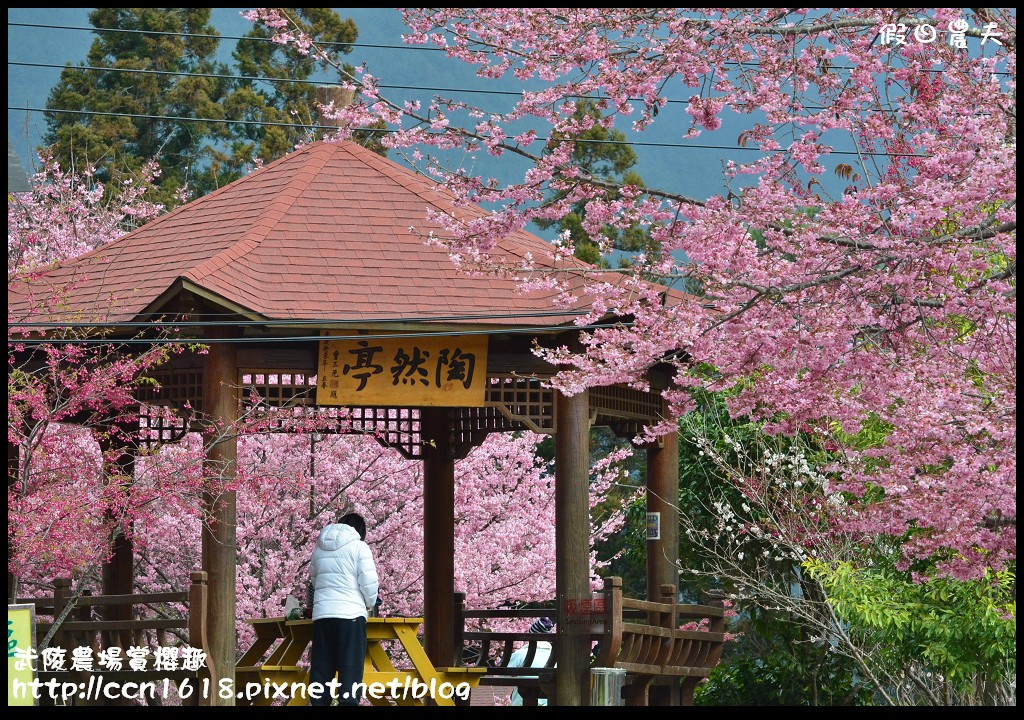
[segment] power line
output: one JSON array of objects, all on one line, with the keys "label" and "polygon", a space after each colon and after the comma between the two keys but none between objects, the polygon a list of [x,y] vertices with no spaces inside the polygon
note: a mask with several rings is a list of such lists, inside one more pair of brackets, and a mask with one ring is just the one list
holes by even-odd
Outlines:
[{"label": "power line", "polygon": [[[18,66],[52,68],[135,74],[165,75],[233,80],[247,80],[269,82],[297,83],[314,85],[337,86],[339,81],[302,80],[293,78],[282,78],[259,76],[229,75],[222,74],[122,68],[91,66],[79,66],[13,61],[8,61],[8,65]],[[522,97],[522,93],[510,91],[448,88],[379,84],[378,88],[416,91],[503,95]],[[687,101],[675,100],[667,100],[671,103],[684,103]]]},{"label": "power line", "polygon": [[135,344],[157,345],[226,343],[233,344],[276,343],[323,341],[406,339],[458,336],[481,336],[579,331],[584,330],[622,328],[632,327],[633,323],[626,322],[613,325],[599,325],[593,324],[583,325],[549,326],[479,330],[459,330],[439,332],[416,332],[337,336],[323,336],[319,335],[307,336],[216,338],[195,337],[187,338],[128,338],[124,339],[104,338],[32,338],[20,339],[8,337],[8,343],[18,345],[70,345],[74,344],[95,345],[112,345]]},{"label": "power line", "polygon": [[314,318],[278,319],[234,321],[175,321],[171,319],[160,321],[108,321],[86,322],[7,322],[8,327],[57,328],[116,328],[141,327],[153,325],[181,327],[259,326],[332,325],[344,324],[351,325],[366,323],[381,323],[385,324],[419,322],[445,322],[469,320],[508,319],[585,315],[589,311],[577,310],[551,310],[511,313],[484,313],[435,316],[413,316],[351,319]]},{"label": "power line", "polygon": [[[286,78],[158,70],[77,65],[78,66],[8,60],[7,64],[11,66],[34,67],[67,70],[79,70],[99,72],[206,78],[229,80],[246,80],[273,83],[289,83],[331,86],[338,86],[338,80],[302,80],[294,78]],[[522,98],[524,92],[462,88],[453,88],[388,84],[382,83],[374,86],[383,89],[438,93],[494,95]],[[666,98],[665,103],[672,105],[689,105],[688,100]],[[576,99],[602,100],[606,98],[571,94],[564,96]],[[828,110],[827,106],[815,105],[802,105],[802,109],[811,110]],[[865,112],[895,112],[881,108],[866,108]],[[644,98],[637,97],[627,99],[631,102],[645,102]]]},{"label": "power line", "polygon": [[[204,122],[228,124],[259,125],[263,126],[333,130],[339,130],[339,126],[319,125],[304,125],[271,121],[188,117],[94,111],[80,110],[70,110],[8,106],[7,110],[47,113],[79,114],[93,116],[106,116],[173,121],[178,122]],[[365,128],[365,129],[377,132],[395,132],[390,130],[377,128]],[[354,128],[359,131],[364,128]]]},{"label": "power line", "polygon": [[[564,311],[553,310],[522,313],[466,315],[466,319],[479,318],[511,318],[520,317],[571,315],[578,311],[568,310]],[[297,316],[292,320],[282,316],[273,320],[283,322],[314,322],[347,323],[376,322],[390,319],[386,318],[364,317],[360,319],[336,319],[330,318],[322,320],[310,318],[303,316]],[[238,313],[226,311],[216,312],[203,312],[196,311],[182,314],[191,317],[233,318],[238,317]],[[408,316],[403,319],[394,319],[394,321],[423,321],[427,322],[461,317],[459,316],[428,316]],[[151,316],[162,318],[167,316],[167,311],[147,311],[138,313],[136,317]],[[8,326],[21,326],[26,323],[8,322]],[[152,324],[154,320],[140,321],[139,324]],[[266,321],[244,321],[264,325]],[[68,323],[58,323],[58,327],[68,327]],[[611,270],[602,269],[601,272],[606,272]],[[94,324],[84,323],[86,327]],[[171,324],[169,321],[162,324]]]},{"label": "power line", "polygon": [[[339,130],[339,126],[315,125],[317,124],[304,125],[266,121],[184,117],[80,110],[70,110],[12,106],[7,106],[9,111],[76,114],[91,116],[101,116],[122,117],[180,122],[206,122],[228,124],[260,125],[310,129]],[[660,142],[575,138],[572,143],[588,144],[620,145],[638,147],[654,147],[688,149],[706,149],[768,153],[783,153],[788,151],[781,149],[771,150],[742,146],[666,143]],[[828,154],[861,157],[902,157],[925,158],[930,156],[911,153],[897,153],[870,151],[831,150]],[[351,130],[381,133],[396,133],[402,131],[397,129],[366,127],[356,127]],[[538,136],[534,140],[546,142],[551,138]],[[444,133],[425,133],[429,135],[440,136]]]},{"label": "power line", "polygon": [[[104,28],[12,22],[8,21],[8,26],[29,27],[50,29],[133,34],[184,37],[208,39],[248,40],[263,42],[273,42],[272,38],[204,34],[113,28]],[[418,45],[402,45],[363,43],[345,43],[314,40],[315,44],[320,46],[349,48],[362,47],[380,49],[405,50],[413,50],[433,52],[447,52],[448,48],[441,48]],[[728,61],[727,66],[759,68],[760,63],[743,63]],[[848,71],[856,69],[850,66],[835,65],[830,69]],[[943,73],[944,69],[922,68],[918,71],[932,73]],[[475,52],[487,55],[493,55],[496,51],[483,49]],[[996,71],[990,74],[1011,76],[1010,71]]]},{"label": "power line", "polygon": [[[53,25],[37,23],[9,22],[8,26],[28,27],[65,30],[150,35],[223,40],[241,40],[261,42],[273,42],[272,38],[173,32],[115,28],[103,28],[76,26]],[[384,49],[407,49],[445,52],[443,48],[436,48],[420,46],[375,44],[367,43],[353,43],[317,41],[316,45],[347,48],[362,47]]]}]

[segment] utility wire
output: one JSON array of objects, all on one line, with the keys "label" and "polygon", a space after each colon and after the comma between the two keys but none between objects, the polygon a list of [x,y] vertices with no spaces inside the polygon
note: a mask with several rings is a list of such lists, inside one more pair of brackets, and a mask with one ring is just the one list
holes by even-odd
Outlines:
[{"label": "utility wire", "polygon": [[[466,319],[479,318],[510,318],[521,317],[571,315],[578,312],[570,310],[563,311],[553,310],[521,313],[467,315]],[[379,320],[372,316],[355,319],[334,319],[330,318],[322,320],[297,315],[294,320],[304,322],[352,323],[390,321],[390,317]],[[237,312],[222,311],[218,312],[197,312],[181,313],[193,318],[210,317],[222,317],[229,318],[238,316]],[[444,320],[460,316],[409,316],[403,321],[416,322],[426,322]],[[148,316],[155,316],[159,318],[167,318],[167,311],[148,311],[138,313],[137,317]],[[287,322],[292,322],[286,317],[277,317],[274,321]],[[144,321],[140,319],[139,324],[153,324],[153,320]],[[266,321],[246,321],[263,325]],[[25,324],[17,323],[8,321],[8,326]],[[59,327],[67,327],[67,323],[60,323]],[[401,321],[399,318],[393,321]],[[162,324],[170,324],[168,321]]]},{"label": "utility wire", "polygon": [[152,325],[183,327],[254,326],[280,326],[375,323],[440,322],[466,320],[512,319],[538,317],[557,317],[579,315],[585,315],[589,311],[573,310],[552,310],[515,313],[465,314],[442,316],[418,316],[347,319],[322,318],[249,320],[241,321],[176,321],[172,320],[150,321],[110,321],[58,323],[54,322],[8,322],[8,327],[69,328],[111,328],[142,327]]},{"label": "utility wire", "polygon": [[[70,110],[12,106],[8,106],[8,111],[25,111],[29,112],[78,114],[90,116],[103,116],[122,117],[180,122],[202,122],[289,127],[307,129],[339,130],[339,126],[315,125],[304,125],[266,121],[221,119],[215,118],[200,118],[78,110]],[[783,153],[788,151],[783,149],[771,150],[742,146],[666,143],[645,141],[626,141],[577,138],[570,142],[584,144],[596,144],[687,149],[709,149],[729,151],[741,151],[765,153]],[[911,153],[897,153],[870,151],[859,151],[831,150],[828,154],[832,155],[926,158],[930,156]],[[403,131],[396,129],[365,127],[356,127],[351,130],[381,133],[395,133]],[[536,135],[535,140],[545,142],[551,138]],[[430,135],[443,135],[443,133],[426,133]]]},{"label": "utility wire", "polygon": [[[189,33],[113,28],[104,28],[12,22],[8,21],[8,26],[26,27],[94,32],[120,33],[199,38],[208,39],[247,40],[261,42],[273,42],[273,38],[267,38]],[[401,45],[362,43],[347,43],[320,41],[314,41],[317,46],[350,48],[361,47],[382,49],[427,51],[432,52],[447,52],[447,49],[420,45]],[[725,65],[757,68],[760,63],[741,63],[730,61]],[[933,73],[943,73],[943,69],[923,68],[919,71]],[[832,66],[832,69],[848,71],[856,68],[849,66]],[[488,55],[496,54],[491,50],[480,50],[476,52]],[[991,74],[1004,75],[1011,75],[1010,71],[998,71]]]},{"label": "utility wire", "polygon": [[438,332],[416,332],[338,336],[336,335],[245,337],[235,338],[210,338],[202,337],[180,338],[128,338],[124,339],[110,338],[29,338],[21,339],[8,337],[8,343],[18,345],[111,345],[134,344],[157,345],[190,344],[243,344],[305,342],[329,340],[334,341],[403,339],[460,336],[481,336],[562,332],[601,329],[614,329],[631,327],[634,323],[626,322],[613,325],[577,325],[490,329],[486,330],[457,330]]},{"label": "utility wire", "polygon": [[[173,71],[77,65],[78,66],[8,60],[7,65],[12,66],[102,72],[219,79],[226,80],[246,80],[273,83],[290,83],[329,86],[338,86],[338,80],[304,80],[293,78],[287,78]],[[523,98],[523,91],[494,90],[403,85],[381,83],[375,86],[382,89],[438,93],[493,95]],[[672,105],[689,105],[688,100],[666,98],[665,103]],[[564,96],[576,99],[600,100],[605,98],[583,95],[571,94]],[[828,110],[826,106],[807,104],[800,106],[806,110]],[[894,113],[895,111],[879,108],[866,108],[866,112],[877,112]],[[627,99],[631,102],[645,102],[644,98],[637,97]]]},{"label": "utility wire", "polygon": [[[173,121],[178,122],[203,122],[284,127],[311,129],[340,130],[338,126],[318,125],[301,125],[293,123],[253,120],[240,120],[209,118],[200,118],[177,116],[170,116],[77,110],[67,110],[27,107],[20,107],[8,106],[8,110],[47,113],[79,114],[93,116],[106,116]],[[373,128],[369,129],[378,132],[395,132],[382,129]]]},{"label": "utility wire", "polygon": [[[104,28],[13,22],[8,21],[8,26],[30,27],[37,28],[98,32],[152,35],[221,40],[242,40],[260,42],[274,42],[271,38],[191,33],[114,28]],[[322,46],[347,48],[364,47],[370,48],[420,50],[444,52],[444,48],[437,48],[421,46],[377,44],[353,42],[353,43],[317,41],[316,44]]]},{"label": "utility wire", "polygon": [[[164,75],[232,80],[246,80],[276,83],[293,83],[328,86],[335,86],[339,84],[337,80],[302,80],[294,78],[286,78],[259,76],[231,75],[210,73],[203,73],[109,67],[61,65],[49,63],[36,63],[9,60],[7,64],[11,66],[35,67],[135,74]],[[522,92],[495,90],[477,90],[466,88],[441,88],[417,86],[379,84],[378,88],[415,91],[503,95],[522,97]],[[670,103],[684,103],[688,101],[669,100]]]}]

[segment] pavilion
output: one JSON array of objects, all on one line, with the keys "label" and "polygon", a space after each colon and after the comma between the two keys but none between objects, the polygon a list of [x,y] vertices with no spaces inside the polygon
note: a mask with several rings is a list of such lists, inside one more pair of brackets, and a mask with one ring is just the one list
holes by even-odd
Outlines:
[{"label": "pavilion", "polygon": [[[561,614],[564,599],[589,597],[588,436],[592,425],[606,425],[625,438],[662,416],[663,406],[658,390],[670,380],[666,373],[652,372],[650,393],[616,385],[568,396],[543,386],[542,379],[557,371],[530,352],[533,343],[552,347],[577,342],[576,311],[556,309],[552,293],[521,294],[512,277],[458,272],[445,249],[423,243],[425,233],[445,231],[426,217],[428,207],[469,220],[485,215],[480,209],[455,206],[453,197],[422,176],[353,143],[314,143],[157,219],[114,242],[50,270],[31,285],[32,298],[61,293],[60,310],[35,315],[26,285],[8,285],[11,319],[125,322],[121,338],[172,318],[186,318],[209,346],[208,354],[181,353],[154,375],[163,387],[140,394],[142,406],[170,405],[185,417],[175,426],[151,417],[144,442],[179,439],[188,429],[188,413],[231,424],[246,410],[251,387],[269,404],[352,408],[348,428],[375,433],[378,440],[424,463],[424,645],[434,664],[452,665],[454,569],[454,463],[489,433],[526,429],[554,435],[556,446],[556,588]],[[232,492],[209,499],[212,522],[203,532],[203,569],[209,574],[209,651],[221,677],[232,677],[235,660],[235,500]],[[678,440],[674,433],[647,447],[648,512],[665,519],[648,541],[648,595],[652,600],[662,584],[677,585],[678,538],[672,502],[678,495]],[[583,638],[567,635],[557,643],[558,704],[584,705],[590,647]],[[501,240],[493,254],[514,261],[530,253],[541,270],[580,270],[581,263],[545,267],[549,244],[521,230]],[[132,593],[132,547],[122,537],[104,573],[104,594]],[[225,438],[208,449],[209,466],[231,474],[236,452],[235,439]],[[135,449],[127,447],[121,463],[130,468]],[[9,462],[17,462],[17,448],[9,445]]]}]

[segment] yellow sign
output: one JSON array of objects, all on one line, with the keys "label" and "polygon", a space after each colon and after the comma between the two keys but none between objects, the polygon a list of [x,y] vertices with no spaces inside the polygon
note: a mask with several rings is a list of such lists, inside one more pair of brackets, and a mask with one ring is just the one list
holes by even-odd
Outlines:
[{"label": "yellow sign", "polygon": [[441,406],[456,407],[483,406],[487,363],[487,336],[439,336],[418,338],[320,340],[317,397],[317,405]]},{"label": "yellow sign", "polygon": [[8,605],[8,687],[9,691],[8,706],[34,706],[35,702],[32,682],[35,676],[35,662],[26,660],[33,648],[34,627],[35,623],[34,605]]}]

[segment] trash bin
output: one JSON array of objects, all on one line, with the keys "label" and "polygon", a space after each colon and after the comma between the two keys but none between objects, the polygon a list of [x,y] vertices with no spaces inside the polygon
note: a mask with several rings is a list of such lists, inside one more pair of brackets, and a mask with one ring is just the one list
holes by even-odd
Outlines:
[{"label": "trash bin", "polygon": [[626,670],[619,668],[591,668],[590,675],[591,693],[590,706],[624,706],[623,692],[626,678]]}]

